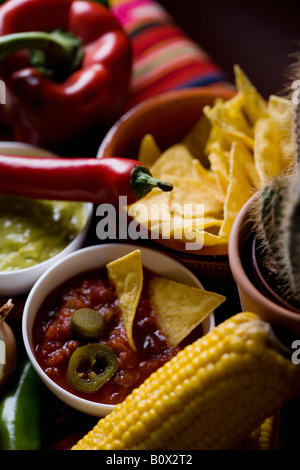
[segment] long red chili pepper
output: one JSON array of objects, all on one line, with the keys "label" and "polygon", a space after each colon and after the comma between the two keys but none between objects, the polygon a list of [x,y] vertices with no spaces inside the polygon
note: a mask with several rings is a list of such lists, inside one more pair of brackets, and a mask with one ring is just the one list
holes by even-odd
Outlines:
[{"label": "long red chili pepper", "polygon": [[33,198],[59,200],[83,201],[98,204],[106,202],[117,205],[119,201],[119,196],[126,196],[129,205],[144,196],[153,188],[157,187],[164,191],[169,191],[173,189],[172,184],[152,177],[148,169],[139,164],[136,160],[115,157],[99,159],[95,158],[51,158],[20,156],[0,155],[0,193]]}]

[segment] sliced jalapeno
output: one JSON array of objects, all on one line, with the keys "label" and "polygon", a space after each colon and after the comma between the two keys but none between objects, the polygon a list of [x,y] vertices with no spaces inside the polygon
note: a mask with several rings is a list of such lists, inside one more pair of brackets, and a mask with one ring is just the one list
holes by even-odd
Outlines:
[{"label": "sliced jalapeno", "polygon": [[81,391],[88,392],[95,392],[101,387],[113,376],[117,369],[117,358],[113,351],[109,347],[96,343],[90,343],[75,350],[71,356],[68,366],[67,375],[70,384],[75,388]]},{"label": "sliced jalapeno", "polygon": [[71,327],[78,337],[85,339],[96,340],[105,335],[106,327],[106,322],[102,314],[94,309],[88,308],[82,308],[75,311],[71,318],[70,323]]}]

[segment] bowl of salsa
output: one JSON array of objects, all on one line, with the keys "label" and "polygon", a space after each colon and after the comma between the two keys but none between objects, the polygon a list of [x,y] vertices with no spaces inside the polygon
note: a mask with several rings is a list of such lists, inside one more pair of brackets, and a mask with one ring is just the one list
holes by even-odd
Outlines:
[{"label": "bowl of salsa", "polygon": [[[48,388],[61,400],[75,409],[90,415],[101,417],[109,413],[150,375],[187,345],[206,333],[214,326],[214,314],[212,309],[181,341],[173,344],[161,328],[154,311],[150,288],[155,279],[162,279],[184,287],[204,291],[203,286],[196,276],[180,263],[160,252],[152,249],[128,244],[109,243],[80,249],[61,260],[47,270],[36,283],[30,292],[25,304],[22,321],[22,329],[24,342],[27,353],[36,371]],[[134,315],[130,324],[130,318],[122,315],[124,302],[110,276],[108,266],[116,260],[122,259],[137,250],[141,255],[143,280]],[[129,311],[134,301],[131,296],[127,304]],[[125,284],[131,281],[127,275]],[[131,343],[128,325],[131,329]]]}]

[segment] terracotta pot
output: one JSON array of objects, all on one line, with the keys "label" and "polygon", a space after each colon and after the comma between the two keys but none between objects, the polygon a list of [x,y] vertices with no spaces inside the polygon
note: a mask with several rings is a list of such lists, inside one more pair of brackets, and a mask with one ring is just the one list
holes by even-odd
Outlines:
[{"label": "terracotta pot", "polygon": [[300,315],[300,310],[295,307],[288,302],[283,299],[277,285],[276,284],[276,280],[272,274],[265,268],[264,263],[259,252],[259,246],[255,235],[252,240],[251,260],[253,273],[256,286],[260,291],[270,299],[277,304],[285,308],[296,312]]},{"label": "terracotta pot", "polygon": [[253,271],[252,260],[253,224],[249,217],[249,211],[250,207],[257,195],[255,194],[243,207],[236,218],[231,231],[229,242],[229,262],[231,271],[234,279],[237,285],[241,304],[243,311],[250,311],[256,313],[263,319],[267,321],[273,326],[276,333],[284,341],[290,346],[293,339],[300,338],[300,314],[292,310],[292,308],[285,308],[276,301],[271,299],[266,291],[263,292],[258,286]]},{"label": "terracotta pot", "polygon": [[[205,105],[212,105],[216,98],[221,97],[228,100],[235,94],[234,90],[216,86],[214,87],[202,87],[172,91],[164,93],[143,102],[132,109],[119,119],[104,138],[98,152],[97,157],[102,158],[114,156],[129,158],[137,158],[140,143],[145,134],[150,133],[154,136],[157,143],[161,150],[165,150],[172,145],[179,142],[192,127],[201,115]],[[201,277],[205,276],[210,286],[217,282],[233,282],[229,268],[227,244],[211,247],[203,247],[199,250],[187,250],[184,246],[185,244],[175,239],[153,239],[150,232],[146,245],[162,250],[184,264],[197,275]]]}]

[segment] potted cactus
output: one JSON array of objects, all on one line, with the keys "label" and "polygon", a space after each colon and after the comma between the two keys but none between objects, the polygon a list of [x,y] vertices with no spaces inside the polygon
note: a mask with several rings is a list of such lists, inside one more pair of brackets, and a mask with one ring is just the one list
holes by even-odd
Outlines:
[{"label": "potted cactus", "polygon": [[248,201],[238,215],[232,229],[229,242],[229,260],[232,273],[237,284],[243,310],[250,310],[257,313],[272,324],[276,328],[284,341],[299,337],[300,333],[300,174],[298,166],[300,159],[300,108],[298,104],[295,108],[295,136],[296,152],[295,165],[292,172],[288,174],[281,174],[272,180]]},{"label": "potted cactus", "polygon": [[287,308],[300,312],[300,257],[298,251],[300,223],[300,176],[297,170],[292,176],[282,175],[276,178],[259,193],[252,205],[250,213],[254,222],[254,237],[252,243],[252,261],[253,273],[257,283],[265,293]]}]

